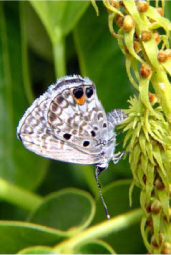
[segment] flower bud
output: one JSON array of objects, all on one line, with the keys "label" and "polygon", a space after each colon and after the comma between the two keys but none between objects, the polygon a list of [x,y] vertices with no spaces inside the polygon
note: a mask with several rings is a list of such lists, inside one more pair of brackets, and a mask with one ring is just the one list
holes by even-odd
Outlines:
[{"label": "flower bud", "polygon": [[157,177],[154,182],[154,184],[158,191],[159,190],[163,190],[165,187],[163,183],[161,178],[159,177]]},{"label": "flower bud", "polygon": [[142,64],[140,70],[140,75],[145,78],[147,78],[151,73],[151,68],[145,64]]},{"label": "flower bud", "polygon": [[162,205],[160,201],[158,200],[154,200],[151,205],[151,211],[153,214],[157,214],[161,211],[162,207]]},{"label": "flower bud", "polygon": [[168,57],[167,53],[163,50],[160,50],[158,54],[158,58],[159,62],[165,62],[166,61]]},{"label": "flower bud", "polygon": [[134,27],[135,26],[135,22],[131,15],[126,15],[123,22],[123,27],[126,32],[127,32],[131,31]]},{"label": "flower bud", "polygon": [[143,12],[147,11],[147,10],[149,6],[149,4],[145,1],[138,1],[137,4],[137,8],[139,12]]},{"label": "flower bud", "polygon": [[164,14],[163,8],[159,7],[161,8],[156,8],[157,11],[162,17]]},{"label": "flower bud", "polygon": [[150,40],[152,36],[151,33],[152,32],[147,31],[143,31],[140,36],[141,40],[144,42],[146,42]]},{"label": "flower bud", "polygon": [[157,98],[156,94],[149,92],[149,100],[151,104],[152,105],[153,105],[157,102]]},{"label": "flower bud", "polygon": [[166,241],[166,242],[163,243],[162,254],[171,254],[171,243]]}]

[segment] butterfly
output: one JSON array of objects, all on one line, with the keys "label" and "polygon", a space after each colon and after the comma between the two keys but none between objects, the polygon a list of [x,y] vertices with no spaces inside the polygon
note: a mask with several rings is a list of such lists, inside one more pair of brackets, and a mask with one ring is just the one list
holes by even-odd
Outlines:
[{"label": "butterfly", "polygon": [[99,174],[108,167],[109,161],[111,160],[116,164],[122,157],[124,152],[115,153],[116,141],[116,134],[114,131],[115,127],[119,124],[127,117],[121,109],[116,109],[106,114],[104,109],[97,96],[95,84],[88,78],[83,78],[77,74],[72,76],[66,76],[57,80],[57,82],[49,87],[47,91],[33,102],[31,106],[27,109],[17,128],[17,135],[25,147],[31,151],[41,156],[52,159],[67,162],[79,164],[95,164],[95,176],[102,201],[106,212],[107,218],[110,218],[107,208],[102,195],[98,178]]}]

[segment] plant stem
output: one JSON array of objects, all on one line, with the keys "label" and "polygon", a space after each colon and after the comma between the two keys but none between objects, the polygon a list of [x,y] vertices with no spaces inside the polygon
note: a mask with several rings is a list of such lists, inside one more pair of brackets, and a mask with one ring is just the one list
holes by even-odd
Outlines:
[{"label": "plant stem", "polygon": [[28,211],[32,211],[33,210],[42,202],[42,198],[40,196],[36,195],[33,193],[18,186],[10,184],[10,183],[5,180],[0,178],[0,198],[3,200],[13,204],[22,208]]},{"label": "plant stem", "polygon": [[58,28],[56,28],[55,33],[55,35],[53,39],[52,40],[53,49],[54,53],[54,57],[55,69],[56,77],[61,77],[66,75],[66,69],[65,52],[65,43],[64,36],[62,34],[60,29]]},{"label": "plant stem", "polygon": [[167,75],[164,70],[160,69],[156,70],[153,75],[151,81],[156,92],[159,100],[160,100],[160,104],[161,104],[165,113],[166,117],[171,124],[171,85],[168,79]]},{"label": "plant stem", "polygon": [[91,227],[87,229],[81,233],[79,233],[72,238],[62,242],[54,247],[54,251],[59,254],[67,252],[67,250],[71,251],[72,250],[78,245],[88,240],[99,238],[110,234],[111,233],[117,232],[128,227],[129,227],[137,222],[141,220],[142,215],[142,211],[141,209],[137,209],[122,215],[115,217],[114,218],[110,220],[106,220],[106,221],[100,224]]}]

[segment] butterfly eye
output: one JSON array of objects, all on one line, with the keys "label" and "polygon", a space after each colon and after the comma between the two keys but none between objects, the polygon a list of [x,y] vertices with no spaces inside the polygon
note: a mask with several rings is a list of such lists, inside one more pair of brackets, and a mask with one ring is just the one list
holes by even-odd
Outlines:
[{"label": "butterfly eye", "polygon": [[88,87],[90,88],[86,88],[86,95],[89,99],[93,94],[93,90],[92,87]]}]

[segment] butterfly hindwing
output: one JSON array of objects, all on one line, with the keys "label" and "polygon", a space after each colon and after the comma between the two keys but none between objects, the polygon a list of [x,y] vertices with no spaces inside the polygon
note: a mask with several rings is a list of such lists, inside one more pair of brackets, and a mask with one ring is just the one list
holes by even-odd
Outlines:
[{"label": "butterfly hindwing", "polygon": [[[108,132],[108,124],[106,115],[104,110],[100,102],[97,97],[95,86],[91,81],[86,83],[82,80],[83,81],[71,83],[70,87],[66,88],[66,87],[58,94],[53,93],[60,85],[60,83],[56,85],[57,88],[54,87],[51,89],[52,97],[47,110],[47,122],[51,130],[53,130],[54,135],[65,141],[72,146],[73,145],[77,147],[81,151],[91,154],[99,154],[103,149],[102,143],[104,139],[107,139]],[[74,89],[77,93],[76,89],[83,92],[84,99],[84,103],[78,103],[75,99],[73,93]],[[91,97],[86,95],[87,89],[91,90]]]}]

